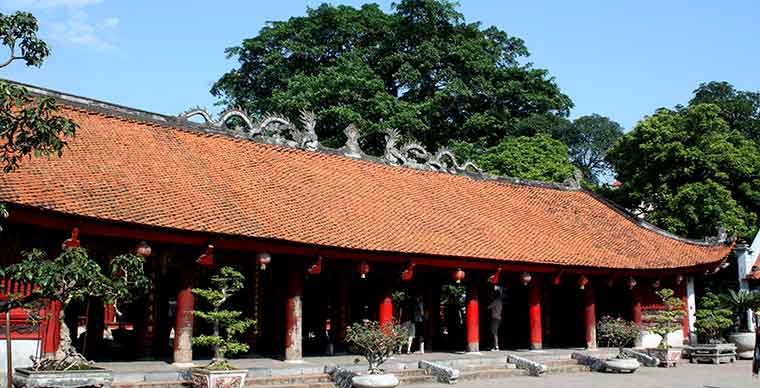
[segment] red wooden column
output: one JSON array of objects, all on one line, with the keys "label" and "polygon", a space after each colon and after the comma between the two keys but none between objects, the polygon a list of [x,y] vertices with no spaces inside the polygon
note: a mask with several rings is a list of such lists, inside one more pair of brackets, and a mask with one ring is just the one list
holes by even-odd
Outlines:
[{"label": "red wooden column", "polygon": [[689,339],[690,331],[689,322],[689,318],[688,299],[686,287],[686,282],[682,281],[678,288],[678,289],[681,294],[682,305],[682,309],[684,313],[682,321],[682,330],[684,339]]},{"label": "red wooden column", "polygon": [[288,272],[288,283],[286,307],[286,317],[285,322],[286,326],[285,343],[285,361],[298,361],[302,360],[302,308],[303,282],[303,270],[296,266],[292,270]]},{"label": "red wooden column", "polygon": [[468,300],[466,313],[467,347],[467,351],[475,353],[479,351],[479,307],[477,286],[475,284],[471,284],[468,294]]},{"label": "red wooden column", "polygon": [[180,287],[177,298],[176,307],[175,335],[174,342],[173,363],[178,366],[187,365],[191,365],[193,356],[192,349],[192,340],[194,321],[194,297],[191,290],[193,283],[193,267],[185,265],[180,270]]},{"label": "red wooden column", "polygon": [[41,326],[42,336],[42,351],[44,356],[53,356],[58,350],[60,339],[61,324],[60,319],[61,307],[61,303],[57,301],[52,301],[41,313],[42,316],[46,317],[43,321]]},{"label": "red wooden column", "polygon": [[393,310],[392,297],[390,291],[385,291],[380,303],[379,310],[379,321],[380,325],[393,324]]},{"label": "red wooden column", "polygon": [[[636,324],[640,326],[642,325],[642,317],[641,300],[641,296],[639,288],[634,287],[631,291],[631,313],[632,321]],[[641,335],[639,335],[635,342],[635,346],[641,346]]]},{"label": "red wooden column", "polygon": [[540,281],[535,275],[529,284],[529,291],[528,295],[529,307],[530,335],[530,348],[536,350],[542,349],[542,325],[541,302],[541,286]]},{"label": "red wooden column", "polygon": [[589,349],[596,349],[597,346],[596,341],[596,322],[595,299],[595,294],[594,289],[591,284],[586,286],[584,294],[584,311],[585,331],[586,347]]}]

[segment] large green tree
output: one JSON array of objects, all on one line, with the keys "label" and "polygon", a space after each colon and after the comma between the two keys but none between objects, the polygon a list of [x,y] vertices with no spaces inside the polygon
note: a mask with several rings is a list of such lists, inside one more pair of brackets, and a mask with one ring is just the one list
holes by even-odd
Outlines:
[{"label": "large green tree", "polygon": [[642,120],[609,151],[607,159],[613,167],[622,186],[609,192],[617,202],[644,215],[647,220],[674,233],[699,238],[715,234],[720,225],[741,236],[749,237],[754,233],[760,201],[760,151],[755,143],[749,140],[738,131],[731,128],[721,115],[721,110],[717,105],[698,103],[672,110],[660,109],[653,115]]},{"label": "large green tree", "polygon": [[[56,115],[57,108],[52,98],[33,98],[26,89],[0,80],[0,167],[6,173],[15,170],[23,158],[33,154],[42,155],[60,155],[66,144],[66,138],[74,135],[77,125],[69,119]],[[24,61],[25,65],[39,67],[50,52],[46,43],[37,37],[38,25],[36,18],[31,13],[17,12],[11,15],[0,14],[0,40],[9,50],[9,57],[0,64],[1,69],[18,60]],[[0,219],[5,218],[8,214],[4,204],[0,203]]]},{"label": "large green tree", "polygon": [[760,92],[736,90],[730,83],[723,81],[715,81],[701,84],[694,92],[694,96],[690,103],[691,105],[703,103],[711,103],[720,107],[720,116],[725,120],[729,127],[740,132],[750,139],[760,144]]},{"label": "large green tree", "polygon": [[497,145],[486,150],[478,160],[482,168],[489,173],[531,180],[561,182],[573,175],[574,167],[570,163],[568,157],[568,148],[563,143],[544,134],[540,134],[532,137],[524,136],[506,138]]},{"label": "large green tree", "polygon": [[239,65],[225,74],[214,84],[212,91],[225,105],[242,107],[251,113],[278,112],[295,118],[302,108],[316,112],[319,118],[317,131],[323,143],[330,146],[343,145],[343,127],[353,122],[363,131],[365,147],[377,150],[380,145],[380,131],[394,126],[406,137],[415,139],[432,149],[454,140],[493,146],[515,129],[521,120],[536,114],[565,116],[573,104],[544,69],[536,69],[524,61],[530,55],[523,41],[494,27],[482,28],[480,24],[467,22],[454,3],[446,0],[400,0],[388,14],[373,3],[360,7],[323,5],[307,9],[307,15],[267,24],[257,35],[226,51],[228,56],[238,60]]},{"label": "large green tree", "polygon": [[611,175],[610,167],[605,158],[608,151],[623,134],[622,126],[609,118],[595,114],[585,116],[581,116],[568,125],[558,126],[554,131],[554,136],[568,146],[570,159],[572,163],[583,173],[585,179],[590,183],[597,184],[603,179]]}]

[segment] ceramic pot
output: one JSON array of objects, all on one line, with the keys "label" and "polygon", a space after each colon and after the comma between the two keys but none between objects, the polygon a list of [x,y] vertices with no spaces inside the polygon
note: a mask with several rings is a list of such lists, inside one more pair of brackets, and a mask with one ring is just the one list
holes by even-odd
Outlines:
[{"label": "ceramic pot", "polygon": [[682,348],[670,348],[666,349],[660,348],[648,348],[647,351],[650,356],[656,358],[660,361],[659,365],[665,367],[676,366],[682,355]]},{"label": "ceramic pot", "polygon": [[378,375],[361,375],[353,377],[352,381],[353,387],[360,388],[393,388],[399,385],[399,379],[395,375],[391,374],[380,374]]},{"label": "ceramic pot", "polygon": [[89,369],[61,371],[36,371],[29,368],[16,368],[13,377],[13,385],[17,387],[26,387],[30,388],[41,387],[55,387],[70,388],[87,386],[104,387],[110,387],[113,381],[113,372],[104,368],[94,367]]},{"label": "ceramic pot", "polygon": [[622,359],[612,358],[605,361],[606,370],[615,372],[632,373],[636,371],[641,365],[638,360],[632,358],[626,359]]},{"label": "ceramic pot", "polygon": [[729,342],[735,344],[737,349],[737,356],[741,359],[752,359],[755,345],[755,333],[749,332],[740,332],[736,333],[731,333],[729,336]]},{"label": "ceramic pot", "polygon": [[243,388],[247,374],[247,370],[211,370],[204,368],[193,368],[191,372],[192,374],[192,382],[194,388]]}]

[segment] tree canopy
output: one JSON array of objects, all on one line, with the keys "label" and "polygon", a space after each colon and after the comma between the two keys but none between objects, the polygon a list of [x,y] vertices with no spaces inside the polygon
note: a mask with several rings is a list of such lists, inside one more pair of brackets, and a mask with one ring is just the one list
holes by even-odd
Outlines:
[{"label": "tree canopy", "polygon": [[362,130],[364,146],[370,150],[380,149],[378,132],[390,128],[398,128],[403,136],[414,139],[432,149],[455,140],[494,146],[515,129],[521,120],[537,114],[565,116],[573,105],[570,98],[563,93],[546,70],[535,68],[524,60],[530,55],[523,41],[494,27],[482,28],[479,23],[468,23],[452,2],[443,0],[400,0],[390,13],[383,12],[377,4],[368,4],[361,7],[323,5],[307,9],[306,15],[269,23],[257,35],[226,51],[228,56],[238,60],[239,66],[224,74],[213,86],[212,93],[228,106],[239,106],[254,114],[276,112],[295,117],[301,109],[313,110],[319,117],[317,132],[325,145],[336,147],[344,143],[343,128],[353,122]]},{"label": "tree canopy", "polygon": [[729,127],[738,131],[748,138],[760,144],[760,92],[745,91],[737,90],[730,83],[723,81],[715,81],[701,84],[694,92],[694,97],[688,104],[693,105],[704,103],[709,103],[717,105],[720,109],[720,116],[725,120]]},{"label": "tree canopy", "polygon": [[714,104],[697,103],[675,109],[660,109],[655,114],[640,121],[632,131],[621,138],[609,152],[607,159],[614,168],[618,179],[622,184],[619,188],[608,193],[619,203],[644,215],[647,220],[674,233],[697,238],[715,235],[718,228],[722,226],[740,236],[750,236],[756,228],[758,206],[760,199],[760,153],[756,144],[731,127],[722,116],[720,107]]},{"label": "tree canopy", "polygon": [[599,184],[602,179],[612,174],[609,164],[605,159],[607,152],[623,134],[623,129],[621,125],[611,119],[595,114],[586,116],[582,116],[565,126],[558,126],[554,131],[554,137],[561,141],[568,146],[568,150],[571,163],[582,172],[585,179],[590,183]]},{"label": "tree canopy", "polygon": [[543,134],[531,137],[523,136],[506,138],[496,146],[488,149],[478,160],[482,168],[489,173],[514,177],[518,177],[522,179],[561,182],[573,174],[574,168],[568,160],[568,148],[561,142]]}]

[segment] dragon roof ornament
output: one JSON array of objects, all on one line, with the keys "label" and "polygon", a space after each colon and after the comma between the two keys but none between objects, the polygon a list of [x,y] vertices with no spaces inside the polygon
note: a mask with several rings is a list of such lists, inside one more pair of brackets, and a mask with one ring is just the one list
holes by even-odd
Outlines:
[{"label": "dragon roof ornament", "polygon": [[[242,109],[234,108],[223,111],[216,120],[205,108],[195,107],[178,115],[178,119],[188,121],[194,117],[200,117],[203,122],[197,123],[201,128],[217,132],[222,132],[240,138],[246,138],[255,141],[313,151],[325,151],[359,159],[376,159],[364,153],[359,144],[360,132],[354,124],[348,125],[344,130],[347,140],[343,147],[334,151],[320,145],[316,130],[317,119],[313,112],[304,110],[300,112],[299,125],[294,125],[286,116],[275,114],[263,114],[258,121],[252,120]],[[379,161],[390,165],[455,174],[469,173],[479,175],[483,173],[479,167],[470,161],[459,164],[453,152],[443,146],[434,153],[429,152],[420,144],[415,142],[401,143],[402,138],[398,130],[393,127],[385,131],[385,151]]]}]

